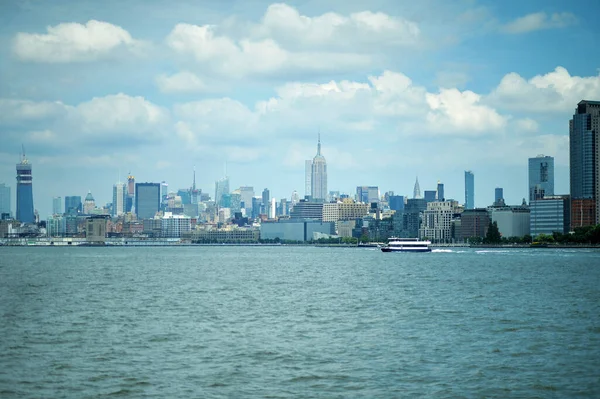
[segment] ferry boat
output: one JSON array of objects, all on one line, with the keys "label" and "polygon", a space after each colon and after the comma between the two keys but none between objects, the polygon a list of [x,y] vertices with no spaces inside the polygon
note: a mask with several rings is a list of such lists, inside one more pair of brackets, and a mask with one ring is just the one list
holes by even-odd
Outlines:
[{"label": "ferry boat", "polygon": [[386,246],[382,246],[381,249],[384,252],[431,252],[430,241],[420,241],[416,238],[404,238],[390,237]]}]

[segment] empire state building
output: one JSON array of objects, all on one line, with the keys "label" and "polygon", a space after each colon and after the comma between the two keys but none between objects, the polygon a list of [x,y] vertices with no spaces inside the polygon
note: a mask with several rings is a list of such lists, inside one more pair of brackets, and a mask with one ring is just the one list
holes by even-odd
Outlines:
[{"label": "empire state building", "polygon": [[327,166],[325,158],[321,154],[321,147],[320,136],[319,134],[318,142],[317,153],[312,162],[311,185],[312,199],[318,201],[325,201],[327,196]]}]

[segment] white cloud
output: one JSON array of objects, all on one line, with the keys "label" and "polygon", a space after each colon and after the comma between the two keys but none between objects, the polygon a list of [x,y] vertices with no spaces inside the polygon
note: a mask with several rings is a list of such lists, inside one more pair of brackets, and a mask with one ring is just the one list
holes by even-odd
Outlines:
[{"label": "white cloud", "polygon": [[55,26],[48,26],[46,34],[26,33],[17,33],[13,43],[13,50],[17,57],[24,61],[55,63],[82,62],[93,61],[114,54],[117,50],[138,51],[144,46],[140,41],[134,40],[126,30],[118,26],[102,21],[90,20],[86,24],[72,23],[62,23]]},{"label": "white cloud", "polygon": [[177,24],[167,38],[167,45],[183,56],[190,55],[201,68],[206,68],[212,73],[234,78],[241,78],[248,75],[256,74],[265,76],[280,71],[332,71],[365,66],[370,63],[369,57],[357,54],[343,53],[290,52],[271,39],[252,40],[244,39],[237,41],[225,36],[219,36],[213,26],[201,26],[186,24]]},{"label": "white cloud", "polygon": [[255,29],[255,34],[262,37],[270,37],[291,47],[329,48],[333,46],[338,49],[345,48],[354,51],[360,50],[373,51],[372,46],[405,45],[414,45],[420,38],[420,31],[417,24],[402,18],[388,15],[380,12],[374,13],[370,11],[357,12],[347,16],[332,12],[313,17],[303,15],[296,9],[286,4],[279,3],[270,5],[263,17],[261,22]]},{"label": "white cloud", "polygon": [[577,103],[583,99],[595,99],[600,98],[600,75],[587,77],[573,76],[563,67],[557,67],[554,71],[543,75],[538,75],[528,80],[513,72],[504,76],[497,88],[493,90],[484,101],[489,104],[501,108],[523,112],[529,112],[552,113],[559,112],[567,114],[573,111]]},{"label": "white cloud", "polygon": [[426,97],[430,110],[427,116],[427,119],[433,129],[441,135],[450,133],[467,134],[479,134],[496,131],[505,127],[507,122],[507,118],[499,114],[493,109],[480,103],[481,96],[471,91],[466,91],[462,92],[457,89],[441,89],[439,94],[432,94],[428,93]]},{"label": "white cloud", "polygon": [[550,15],[544,12],[537,12],[518,18],[502,27],[501,30],[506,33],[513,34],[517,34],[526,33],[534,31],[546,29],[561,28],[577,23],[577,18],[572,14],[567,12],[559,13],[554,13]]},{"label": "white cloud", "polygon": [[168,93],[196,93],[205,91],[207,88],[205,83],[196,75],[188,71],[183,71],[170,76],[165,74],[157,75],[156,82],[161,92]]},{"label": "white cloud", "polygon": [[19,122],[26,121],[30,123],[34,121],[43,121],[60,117],[66,115],[69,109],[69,107],[62,103],[57,101],[55,102],[36,102],[28,100],[0,99],[0,122],[7,123]]}]

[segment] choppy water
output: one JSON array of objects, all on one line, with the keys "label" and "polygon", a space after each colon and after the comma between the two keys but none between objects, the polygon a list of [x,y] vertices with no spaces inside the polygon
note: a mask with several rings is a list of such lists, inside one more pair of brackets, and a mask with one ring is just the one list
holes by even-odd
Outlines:
[{"label": "choppy water", "polygon": [[385,254],[375,250],[301,247],[189,247],[181,248],[0,248],[0,398],[76,397],[175,398],[388,398],[392,397],[481,398],[600,398],[600,251],[535,249],[438,251],[428,254]]}]

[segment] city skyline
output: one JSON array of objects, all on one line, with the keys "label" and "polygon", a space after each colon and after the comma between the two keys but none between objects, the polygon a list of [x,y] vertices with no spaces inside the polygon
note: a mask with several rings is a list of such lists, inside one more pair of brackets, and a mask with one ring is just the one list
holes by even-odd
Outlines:
[{"label": "city skyline", "polygon": [[[52,212],[52,197],[85,196],[90,190],[99,206],[112,202],[116,172],[126,170],[136,176],[136,182],[168,182],[171,191],[190,187],[192,169],[196,165],[198,186],[203,192],[214,193],[214,182],[222,178],[222,164],[227,161],[231,187],[252,186],[258,191],[268,186],[272,198],[290,198],[293,191],[304,193],[305,160],[314,155],[314,137],[320,130],[327,159],[328,189],[352,194],[357,186],[368,185],[409,197],[417,175],[423,191],[436,190],[436,181],[443,181],[445,197],[464,200],[464,170],[472,170],[476,176],[475,207],[493,203],[495,187],[503,187],[506,204],[517,204],[528,197],[527,159],[542,153],[555,158],[555,194],[569,193],[569,122],[579,101],[600,99],[600,55],[588,51],[588,37],[598,37],[599,28],[592,16],[600,13],[600,6],[594,1],[510,3],[500,6],[488,1],[452,3],[434,0],[412,5],[383,0],[372,6],[363,2],[287,3],[226,1],[218,4],[143,2],[135,0],[124,6],[110,1],[100,10],[85,1],[70,5],[4,2],[0,9],[5,28],[0,35],[0,66],[5,77],[0,86],[0,182],[11,188],[12,214],[16,212],[14,169],[23,143],[33,167],[33,200],[42,219]],[[142,9],[147,19],[141,24],[137,15]]]}]

